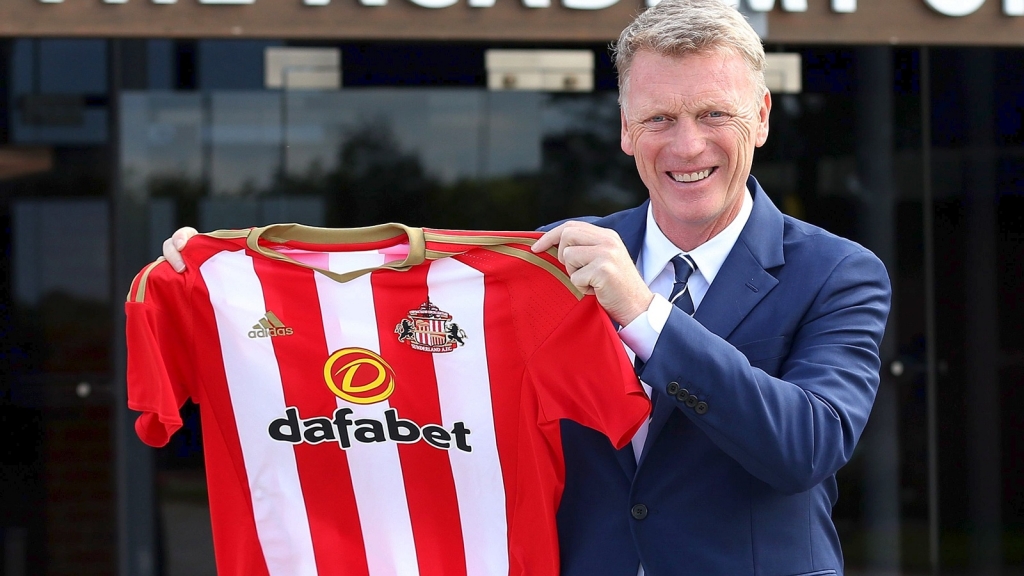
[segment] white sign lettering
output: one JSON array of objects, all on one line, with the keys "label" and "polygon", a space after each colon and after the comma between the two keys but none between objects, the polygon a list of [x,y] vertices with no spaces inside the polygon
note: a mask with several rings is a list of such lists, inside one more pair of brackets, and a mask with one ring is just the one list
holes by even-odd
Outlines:
[{"label": "white sign lettering", "polygon": [[[747,0],[746,5],[752,10],[758,12],[768,12],[774,9],[775,4],[775,0]],[[782,9],[789,12],[805,12],[807,9],[807,0],[781,0]],[[735,7],[740,7],[740,0],[729,0],[728,3]]]},{"label": "white sign lettering", "polygon": [[972,13],[977,10],[984,4],[985,0],[924,0],[930,7],[942,14],[950,16],[964,16]]},{"label": "white sign lettering", "polygon": [[[977,11],[984,4],[986,0],[923,0],[926,5],[941,14],[953,17],[967,16]],[[560,0],[562,5],[567,8],[582,10],[601,10],[617,4],[619,0]],[[752,12],[767,13],[775,9],[776,0],[743,0],[745,7]],[[1008,16],[1024,16],[1024,0],[1001,0],[1004,14]],[[414,4],[424,8],[435,9],[446,8],[457,4],[461,0],[408,0]],[[832,11],[838,13],[855,13],[857,9],[857,0],[829,0]],[[779,0],[780,7],[787,12],[806,12],[808,8],[808,0]],[[255,4],[256,0],[197,0],[200,5],[244,5]],[[530,8],[546,8],[551,6],[551,0],[521,0],[523,6]],[[465,0],[471,8],[486,8],[494,6],[496,0]],[[362,6],[379,7],[387,5],[388,0],[358,0]],[[325,6],[330,4],[331,0],[302,0],[303,4],[310,6]],[[175,4],[179,0],[149,0],[154,4]],[[125,4],[130,0],[101,0],[107,4]],[[41,3],[60,4],[66,0],[37,0]],[[739,7],[742,0],[724,0],[734,7]],[[646,6],[656,6],[659,0],[645,0]]]},{"label": "white sign lettering", "polygon": [[456,4],[459,0],[410,0],[412,3],[425,8],[445,8]]},{"label": "white sign lettering", "polygon": [[[924,0],[925,4],[942,14],[956,17],[968,15],[975,12],[984,4],[985,0]],[[775,0],[744,0],[744,5],[753,12],[769,12],[775,9]],[[1024,0],[1002,0],[1004,14],[1010,16],[1024,16]],[[857,0],[830,0],[830,4],[833,11],[839,13],[855,13],[857,9]],[[807,12],[808,0],[780,0],[782,10],[789,12]],[[724,0],[729,4],[735,7],[740,7],[741,0]],[[646,0],[647,6],[654,6],[658,4],[659,0]]]},{"label": "white sign lettering", "polygon": [[607,8],[617,3],[619,0],[562,0],[563,5],[568,8],[586,10],[594,10]]}]

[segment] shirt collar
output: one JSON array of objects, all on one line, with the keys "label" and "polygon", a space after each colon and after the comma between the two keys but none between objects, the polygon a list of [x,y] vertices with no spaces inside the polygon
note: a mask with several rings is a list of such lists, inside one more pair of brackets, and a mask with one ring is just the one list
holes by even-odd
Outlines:
[{"label": "shirt collar", "polygon": [[[749,190],[744,193],[740,211],[730,224],[718,234],[688,253],[697,265],[697,271],[711,284],[731,251],[751,214],[753,202]],[[648,205],[647,222],[641,258],[641,273],[645,282],[649,285],[662,271],[671,259],[681,252],[665,235],[654,220],[652,207]]]}]

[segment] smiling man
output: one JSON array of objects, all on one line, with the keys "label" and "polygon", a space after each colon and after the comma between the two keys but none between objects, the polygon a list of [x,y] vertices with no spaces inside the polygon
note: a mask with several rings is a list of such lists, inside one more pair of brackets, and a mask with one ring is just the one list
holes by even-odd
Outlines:
[{"label": "smiling man", "polygon": [[869,415],[879,381],[879,348],[889,308],[890,285],[882,263],[862,246],[780,213],[750,173],[754,150],[767,140],[771,98],[764,81],[765,56],[760,40],[742,16],[720,0],[664,0],[631,23],[620,36],[615,55],[619,77],[623,152],[632,156],[651,199],[642,206],[603,218],[567,222],[550,229],[533,247],[537,252],[555,246],[575,285],[595,294],[620,330],[655,405],[650,421],[625,449],[617,451],[595,431],[565,421],[562,427],[566,461],[566,486],[558,517],[563,575],[823,576],[843,573],[842,552],[830,513],[837,497],[836,472],[849,461]]}]

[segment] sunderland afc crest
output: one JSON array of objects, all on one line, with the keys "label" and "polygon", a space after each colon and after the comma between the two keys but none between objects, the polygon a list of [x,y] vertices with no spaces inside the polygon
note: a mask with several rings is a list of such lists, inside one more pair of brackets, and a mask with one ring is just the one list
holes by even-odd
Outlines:
[{"label": "sunderland afc crest", "polygon": [[465,345],[466,333],[453,320],[452,316],[427,300],[417,309],[409,311],[407,317],[402,319],[395,329],[399,341],[408,343],[413,349],[426,352],[441,353],[451,352],[460,345]]}]

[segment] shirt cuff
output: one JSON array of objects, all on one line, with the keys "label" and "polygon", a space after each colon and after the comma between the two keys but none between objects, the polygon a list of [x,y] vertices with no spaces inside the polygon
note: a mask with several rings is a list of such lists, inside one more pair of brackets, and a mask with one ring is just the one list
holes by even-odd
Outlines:
[{"label": "shirt cuff", "polygon": [[662,296],[656,294],[650,304],[648,309],[619,331],[620,338],[641,361],[647,362],[651,356],[658,339],[671,313],[673,305]]}]

